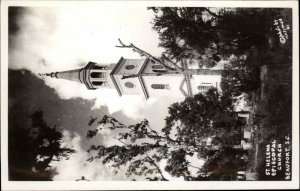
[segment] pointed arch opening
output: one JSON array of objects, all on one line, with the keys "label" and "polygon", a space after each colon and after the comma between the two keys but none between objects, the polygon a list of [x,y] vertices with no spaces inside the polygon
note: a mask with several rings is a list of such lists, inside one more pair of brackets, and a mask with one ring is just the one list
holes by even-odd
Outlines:
[{"label": "pointed arch opening", "polygon": [[93,80],[92,85],[97,86],[105,86],[108,84],[106,82],[98,81],[94,81]]},{"label": "pointed arch opening", "polygon": [[101,72],[93,72],[89,75],[93,78],[105,78],[105,73]]},{"label": "pointed arch opening", "polygon": [[156,65],[152,65],[152,71],[155,72],[166,72],[166,68],[165,67],[161,65],[155,64]]},{"label": "pointed arch opening", "polygon": [[212,86],[206,86],[200,85],[199,87],[198,85],[198,90],[202,91],[206,91],[214,87]]},{"label": "pointed arch opening", "polygon": [[107,66],[103,66],[95,65],[91,68],[94,69],[103,70],[107,68]]}]

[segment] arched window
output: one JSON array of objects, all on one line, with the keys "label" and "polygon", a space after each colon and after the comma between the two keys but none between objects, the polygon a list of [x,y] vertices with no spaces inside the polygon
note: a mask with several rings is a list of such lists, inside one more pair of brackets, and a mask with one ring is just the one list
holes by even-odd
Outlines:
[{"label": "arched window", "polygon": [[152,70],[155,72],[165,72],[166,70],[166,68],[164,66],[160,65],[159,65],[155,64],[157,65],[152,65]]},{"label": "arched window", "polygon": [[93,81],[92,84],[96,86],[101,86],[105,85],[105,82],[97,81]]},{"label": "arched window", "polygon": [[127,70],[131,70],[135,68],[135,65],[131,65],[133,64],[129,65],[126,65],[125,68]]},{"label": "arched window", "polygon": [[93,78],[105,78],[105,73],[101,72],[92,72],[90,76]]},{"label": "arched window", "polygon": [[102,69],[100,70],[105,69],[108,67],[106,66],[104,66],[94,65],[92,69]]},{"label": "arched window", "polygon": [[150,86],[154,89],[169,89],[169,85],[167,84],[153,84]]},{"label": "arched window", "polygon": [[202,85],[198,86],[198,89],[201,91],[206,91],[214,87],[212,86],[200,86]]},{"label": "arched window", "polygon": [[164,66],[160,65],[152,65],[152,69],[158,70],[161,69],[165,69]]},{"label": "arched window", "polygon": [[127,88],[134,88],[134,84],[131,82],[126,82],[125,85]]},{"label": "arched window", "polygon": [[200,84],[207,85],[212,85],[212,83],[210,82],[203,82]]}]

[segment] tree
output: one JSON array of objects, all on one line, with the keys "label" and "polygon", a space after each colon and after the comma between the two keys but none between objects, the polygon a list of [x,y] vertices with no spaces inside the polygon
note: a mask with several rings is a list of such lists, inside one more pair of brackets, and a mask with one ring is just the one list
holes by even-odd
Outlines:
[{"label": "tree", "polygon": [[[219,93],[217,89],[212,88],[205,94],[198,94],[193,97],[189,97],[185,99],[182,103],[175,103],[169,107],[169,114],[171,115],[166,118],[166,126],[162,130],[168,134],[170,133],[171,128],[175,126],[178,128],[177,133],[178,131],[177,137],[186,141],[191,141],[192,135],[199,139],[210,137],[218,131],[228,130],[229,131],[235,122],[234,114],[233,105],[232,101],[228,100]],[[180,121],[179,125],[175,124]]]},{"label": "tree", "polygon": [[43,171],[45,170],[44,166],[48,166],[49,163],[54,160],[58,161],[59,160],[64,159],[62,158],[69,159],[69,154],[75,153],[75,150],[66,147],[62,147],[63,140],[63,136],[61,132],[57,131],[56,126],[51,127],[44,121],[43,116],[43,111],[37,111],[32,114],[31,115],[30,117],[32,121],[32,129],[37,128],[38,132],[38,136],[33,140],[33,142],[37,147],[36,151],[38,155],[39,155],[43,158],[47,158],[43,161],[43,167],[38,170]]},{"label": "tree", "polygon": [[[213,23],[214,19],[206,20],[202,17],[205,13],[211,13],[213,17],[220,17],[206,8],[198,8],[176,7],[150,7],[149,9],[153,10],[155,14],[155,17],[153,21],[153,29],[159,33],[160,42],[160,46],[166,49],[166,54],[172,59],[180,60],[184,58],[196,59],[197,60],[202,60],[205,50],[201,48],[201,52],[198,47],[203,47],[208,48],[217,38],[217,34],[209,31]],[[216,55],[215,49],[212,54]],[[196,50],[196,52],[190,51],[192,50]],[[209,56],[212,58],[212,55]]]},{"label": "tree", "polygon": [[246,59],[243,57],[235,57],[231,59],[231,62],[230,67],[226,68],[223,72],[221,87],[224,94],[228,94],[228,96],[238,97],[239,96],[243,94],[251,95],[249,94],[254,91],[255,91],[259,88],[261,83],[260,80],[260,60],[257,56],[252,53],[251,52],[251,56],[250,56]]},{"label": "tree", "polygon": [[[234,97],[239,96],[244,93],[248,94],[258,89],[260,85],[260,67],[264,64],[268,63],[269,57],[275,57],[271,50],[264,56],[259,53],[264,51],[268,46],[267,39],[271,35],[267,32],[271,26],[267,18],[277,11],[270,11],[263,9],[248,9],[238,8],[230,9],[228,8],[216,9],[201,7],[148,7],[154,12],[153,29],[158,32],[160,43],[159,45],[165,49],[162,55],[158,58],[139,48],[133,44],[126,45],[119,39],[120,44],[118,48],[130,48],[141,55],[146,57],[155,63],[164,66],[166,70],[162,71],[156,71],[156,75],[162,75],[166,72],[169,74],[181,74],[185,75],[187,79],[193,75],[210,74],[222,74],[224,80],[222,84],[224,89]],[[230,62],[220,70],[206,70],[201,67],[211,68],[216,65],[222,59]],[[189,69],[189,64],[195,64],[199,65],[199,69]],[[138,77],[139,74],[123,76],[122,79]]]},{"label": "tree", "polygon": [[217,151],[215,151],[213,155],[209,157],[208,158],[201,169],[202,173],[206,174],[209,173],[209,179],[212,180],[222,180],[226,179],[233,180],[231,179],[235,177],[231,175],[235,175],[237,171],[244,171],[246,168],[246,162],[242,160],[240,160],[240,157],[247,153],[247,151],[235,149],[231,147],[223,147],[223,148]]},{"label": "tree", "polygon": [[[237,124],[237,120],[234,114],[232,103],[226,99],[215,89],[211,89],[205,94],[199,94],[192,98],[186,98],[186,100],[180,103],[175,103],[169,107],[169,115],[166,119],[166,124],[161,133],[150,127],[149,122],[145,119],[139,123],[127,126],[121,123],[114,118],[105,115],[102,119],[97,122],[97,127],[88,131],[87,138],[91,139],[104,130],[117,131],[117,135],[116,139],[119,143],[111,146],[99,145],[92,145],[88,150],[91,156],[88,160],[89,162],[101,161],[103,164],[108,165],[114,169],[114,173],[118,173],[119,168],[127,168],[127,176],[136,175],[144,176],[148,180],[167,180],[163,171],[169,172],[173,177],[182,177],[186,180],[192,180],[201,179],[203,171],[200,167],[193,166],[187,157],[197,155],[201,158],[206,158],[220,151],[211,149],[214,145],[222,147],[219,143],[208,145],[206,141],[210,138],[214,140],[220,139],[224,136],[230,139],[231,133],[235,128]],[[198,169],[199,174],[196,176],[191,174],[190,168]],[[160,164],[163,160],[167,160],[167,164],[162,170]],[[204,150],[208,151],[205,155]]]},{"label": "tree", "polygon": [[[9,143],[10,151],[9,155],[10,167],[10,178],[14,180],[51,180],[53,175],[56,173],[55,169],[51,168],[50,163],[55,160],[58,161],[64,158],[68,159],[69,155],[76,151],[72,149],[67,147],[62,147],[63,140],[63,136],[61,132],[57,130],[55,126],[51,127],[44,121],[43,116],[43,111],[39,110],[31,114],[29,117],[31,121],[31,127],[27,129],[20,127],[9,127],[14,130],[10,132],[10,137],[13,139],[9,139]],[[31,169],[35,169],[34,171]]]},{"label": "tree", "polygon": [[[119,38],[119,43],[121,44],[115,47],[122,48],[129,48],[141,55],[142,57],[146,57],[155,63],[163,66],[167,71],[168,69],[168,74],[181,74],[189,76],[202,74],[206,74],[210,72],[215,74],[219,74],[221,70],[207,71],[209,70],[197,69],[189,69],[187,68],[187,64],[185,60],[180,60],[174,61],[165,55],[164,54],[159,58],[155,57],[149,53],[139,48],[133,44],[131,42],[129,45],[125,45]],[[138,74],[132,74],[134,75],[123,76],[122,79],[138,77]],[[165,73],[161,71],[156,71],[156,75],[162,75]]]},{"label": "tree", "polygon": [[254,45],[264,46],[266,42],[265,32],[268,25],[266,17],[268,13],[262,9],[241,9],[237,8],[233,9],[224,8],[220,9],[213,9],[202,7],[150,7],[149,9],[154,11],[155,16],[153,20],[153,29],[159,33],[160,44],[159,45],[165,49],[165,53],[169,58],[179,60],[186,59],[192,62],[198,62],[200,66],[212,67],[221,59],[228,59],[232,54],[237,55],[243,55],[245,51]]}]

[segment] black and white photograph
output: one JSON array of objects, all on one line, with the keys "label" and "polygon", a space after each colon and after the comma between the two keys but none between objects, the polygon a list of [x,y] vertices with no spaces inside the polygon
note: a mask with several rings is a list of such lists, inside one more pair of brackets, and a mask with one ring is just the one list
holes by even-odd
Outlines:
[{"label": "black and white photograph", "polygon": [[181,184],[197,183],[191,188],[202,189],[201,184],[207,183],[216,189],[219,183],[234,184],[237,189],[242,184],[260,182],[260,188],[265,188],[262,182],[272,187],[279,181],[282,186],[299,186],[299,92],[298,1],[267,2],[262,6],[231,1],[231,5],[193,1],[188,3],[156,2],[91,1],[87,3],[82,1],[43,2],[5,1],[1,5],[1,151],[2,179],[10,184],[64,182],[87,185],[96,183],[113,184],[120,181],[130,185],[142,184],[149,181],[170,185],[177,182]]}]

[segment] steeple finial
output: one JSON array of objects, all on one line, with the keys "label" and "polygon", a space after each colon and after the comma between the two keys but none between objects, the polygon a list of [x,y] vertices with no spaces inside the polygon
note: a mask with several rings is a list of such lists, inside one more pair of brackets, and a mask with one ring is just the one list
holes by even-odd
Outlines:
[{"label": "steeple finial", "polygon": [[52,78],[64,79],[66,80],[75,81],[81,83],[82,83],[82,80],[80,78],[81,75],[80,74],[82,70],[83,69],[74,69],[76,70],[71,70],[58,72],[44,73],[39,73],[40,76],[48,76]]},{"label": "steeple finial", "polygon": [[88,89],[94,89],[105,86],[108,86],[108,81],[110,80],[109,76],[112,69],[110,68],[111,69],[106,68],[109,66],[104,66],[98,65],[94,62],[90,62],[83,68],[75,69],[71,70],[55,72],[47,73],[38,73],[38,75],[42,77],[47,76],[53,78],[62,79],[76,82],[85,84]]},{"label": "steeple finial", "polygon": [[50,73],[38,73],[38,75],[42,77],[45,76],[49,76],[53,78],[54,77],[58,78],[57,77],[57,71],[56,73],[52,72]]},{"label": "steeple finial", "polygon": [[39,76],[51,76],[51,74],[49,73],[38,73]]}]

